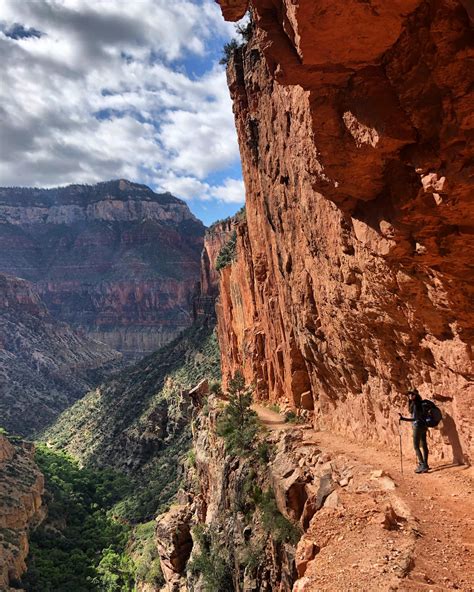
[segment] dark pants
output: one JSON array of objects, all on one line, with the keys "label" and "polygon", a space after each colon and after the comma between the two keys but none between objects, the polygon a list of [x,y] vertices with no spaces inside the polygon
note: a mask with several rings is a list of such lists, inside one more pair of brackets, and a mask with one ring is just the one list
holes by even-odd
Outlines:
[{"label": "dark pants", "polygon": [[427,426],[418,426],[414,425],[413,428],[413,443],[415,451],[419,464],[423,464],[428,465],[428,457],[427,434]]}]

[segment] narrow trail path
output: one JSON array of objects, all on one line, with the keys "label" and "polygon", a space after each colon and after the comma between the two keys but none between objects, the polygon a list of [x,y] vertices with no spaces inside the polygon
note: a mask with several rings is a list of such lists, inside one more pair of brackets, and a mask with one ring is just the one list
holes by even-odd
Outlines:
[{"label": "narrow trail path", "polygon": [[401,474],[399,456],[390,450],[377,448],[371,444],[361,445],[329,432],[316,431],[304,424],[288,424],[282,415],[260,405],[254,405],[253,409],[257,412],[262,423],[270,430],[301,429],[305,430],[305,441],[312,440],[322,451],[337,455],[345,455],[352,460],[384,471],[396,482],[398,495],[407,503],[419,524],[420,535],[417,541],[414,558],[414,566],[399,589],[404,592],[411,592],[459,590],[463,592],[474,592],[474,467],[433,464],[430,473],[418,475],[413,472],[414,464],[404,460],[404,475]]}]

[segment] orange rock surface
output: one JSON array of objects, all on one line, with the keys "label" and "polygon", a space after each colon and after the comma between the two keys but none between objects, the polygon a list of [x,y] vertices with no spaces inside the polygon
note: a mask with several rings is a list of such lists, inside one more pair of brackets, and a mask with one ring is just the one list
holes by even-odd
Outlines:
[{"label": "orange rock surface", "polygon": [[29,551],[28,538],[28,529],[38,524],[44,517],[44,510],[41,497],[44,491],[44,479],[34,462],[34,449],[32,445],[25,442],[13,444],[4,436],[0,433],[0,590],[4,591],[10,590],[9,584],[18,583],[19,579],[26,569],[25,560]]},{"label": "orange rock surface", "polygon": [[[237,261],[221,271],[221,295],[217,306],[224,382],[240,367],[255,386],[257,398],[308,409],[316,426],[360,439],[398,446],[398,410],[406,410],[403,392],[415,385],[424,397],[436,400],[445,417],[439,430],[431,430],[431,448],[438,459],[460,461],[472,458],[474,450],[474,396],[472,350],[474,332],[473,213],[473,127],[474,37],[466,3],[454,0],[339,1],[319,0],[256,0],[252,3],[255,26],[249,43],[235,53],[227,68],[239,139],[247,198],[247,222],[238,226]],[[247,7],[247,2],[221,0],[224,17],[239,19]],[[407,446],[411,431],[404,425]]]}]

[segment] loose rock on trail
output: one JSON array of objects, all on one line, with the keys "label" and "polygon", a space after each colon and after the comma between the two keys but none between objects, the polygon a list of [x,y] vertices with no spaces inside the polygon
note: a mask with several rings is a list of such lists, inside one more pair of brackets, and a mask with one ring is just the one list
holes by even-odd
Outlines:
[{"label": "loose rock on trail", "polygon": [[[264,427],[270,430],[303,430],[303,444],[315,444],[328,457],[332,469],[351,476],[341,478],[337,496],[317,513],[306,531],[297,551],[297,567],[302,560],[298,555],[306,552],[309,558],[300,572],[301,577],[294,586],[294,592],[325,591],[331,592],[396,590],[410,592],[459,590],[463,592],[472,592],[474,588],[474,491],[473,468],[435,463],[428,474],[414,474],[414,452],[412,465],[404,457],[404,475],[400,474],[400,458],[392,451],[350,442],[335,434],[314,430],[309,425],[287,424],[283,416],[260,405],[253,405]],[[395,509],[387,508],[387,496],[381,493],[386,489],[392,497]],[[408,509],[409,517],[397,516],[403,513],[396,504]],[[319,551],[313,548],[319,542]]]}]

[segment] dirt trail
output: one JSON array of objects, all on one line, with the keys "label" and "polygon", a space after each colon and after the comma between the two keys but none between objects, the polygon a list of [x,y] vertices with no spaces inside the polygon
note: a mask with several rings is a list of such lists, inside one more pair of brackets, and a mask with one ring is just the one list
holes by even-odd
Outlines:
[{"label": "dirt trail", "polygon": [[433,465],[430,473],[419,475],[413,473],[414,464],[404,460],[404,475],[401,474],[399,456],[386,449],[379,449],[369,444],[362,446],[331,433],[316,431],[300,424],[292,425],[285,422],[283,416],[260,405],[253,405],[262,423],[270,430],[292,429],[305,429],[305,441],[312,440],[323,451],[336,455],[341,454],[350,458],[355,463],[373,466],[374,470],[380,469],[390,475],[397,487],[397,494],[407,503],[418,522],[420,531],[414,554],[414,565],[399,590],[409,592],[460,590],[467,592],[474,592],[474,469],[465,466]]}]

